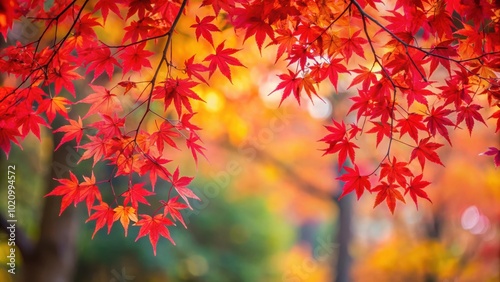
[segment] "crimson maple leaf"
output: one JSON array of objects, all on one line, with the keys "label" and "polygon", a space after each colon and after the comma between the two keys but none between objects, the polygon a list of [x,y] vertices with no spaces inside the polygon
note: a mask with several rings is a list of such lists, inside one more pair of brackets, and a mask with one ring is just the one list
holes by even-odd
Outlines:
[{"label": "crimson maple leaf", "polygon": [[123,205],[127,205],[130,201],[133,207],[137,210],[139,202],[144,204],[146,205],[150,205],[148,201],[144,197],[149,196],[156,194],[153,192],[151,192],[143,188],[144,184],[145,183],[139,183],[135,184],[121,195],[125,198],[123,204]]},{"label": "crimson maple leaf", "polygon": [[156,145],[160,153],[163,153],[164,145],[166,143],[172,147],[178,149],[177,145],[176,144],[171,138],[171,137],[175,138],[180,136],[179,132],[177,132],[175,127],[169,122],[165,121],[163,121],[159,129],[152,134],[151,134],[150,138],[153,144],[157,144]]},{"label": "crimson maple leaf", "polygon": [[315,95],[321,99],[317,94],[315,89],[313,85],[314,82],[310,76],[301,77],[296,73],[288,69],[289,74],[282,74],[278,76],[282,81],[278,85],[275,90],[272,91],[269,95],[279,90],[283,89],[283,94],[280,102],[280,106],[284,100],[292,93],[300,106],[300,92],[305,89],[307,96],[312,100],[311,94]]},{"label": "crimson maple leaf", "polygon": [[486,151],[478,155],[494,156],[494,160],[495,166],[496,167],[500,166],[500,151],[498,148],[492,147],[488,147],[490,148]]},{"label": "crimson maple leaf", "polygon": [[213,46],[214,46],[212,36],[212,32],[216,32],[220,31],[218,27],[215,25],[211,23],[216,17],[214,16],[206,16],[201,21],[197,15],[196,18],[196,24],[191,25],[190,27],[195,28],[196,39],[199,40],[199,37],[202,36]]},{"label": "crimson maple leaf", "polygon": [[45,112],[50,124],[52,122],[56,115],[56,113],[58,113],[67,119],[69,119],[68,113],[68,109],[67,107],[73,103],[67,99],[63,97],[52,97],[54,98],[45,99],[41,102],[37,111],[37,113],[41,113]]},{"label": "crimson maple leaf", "polygon": [[[342,140],[346,135],[347,131],[346,126],[344,122],[340,123],[335,120],[332,120],[333,124],[333,126],[325,126],[325,127],[330,133],[323,138],[319,140],[330,144],[334,144]],[[325,154],[327,154],[326,151]]]},{"label": "crimson maple leaf", "polygon": [[348,155],[352,163],[355,163],[355,153],[354,149],[359,147],[354,143],[350,141],[346,138],[343,139],[338,142],[330,144],[329,148],[323,150],[326,152],[322,155],[337,153],[338,151],[338,164],[339,170],[346,160]]},{"label": "crimson maple leaf", "polygon": [[167,170],[163,165],[171,161],[171,160],[166,159],[161,156],[154,157],[150,156],[148,156],[145,161],[141,168],[140,174],[143,175],[147,173],[149,173],[151,185],[152,187],[152,191],[154,191],[156,182],[157,180],[157,176],[161,176],[160,177],[165,180],[168,180],[168,177],[170,174]]},{"label": "crimson maple leaf", "polygon": [[191,189],[186,186],[189,185],[193,179],[192,177],[180,177],[179,179],[179,168],[177,167],[172,176],[172,182],[171,182],[173,186],[179,195],[186,203],[190,209],[192,209],[189,203],[188,198],[197,199],[195,200],[200,200],[200,198],[195,195]]},{"label": "crimson maple leaf", "polygon": [[114,69],[114,65],[120,68],[120,64],[118,62],[111,54],[110,48],[109,48],[103,46],[101,47],[92,48],[94,49],[87,55],[85,59],[90,63],[87,68],[86,74],[91,73],[89,72],[94,71],[94,76],[93,81],[98,77],[105,71],[110,79],[112,78]]},{"label": "crimson maple leaf", "polygon": [[146,45],[146,42],[142,42],[144,43],[137,44],[127,47],[123,53],[118,56],[123,60],[123,75],[131,70],[134,71],[141,71],[143,67],[151,68],[151,64],[148,58],[155,53],[144,49]]},{"label": "crimson maple leaf", "polygon": [[56,187],[49,193],[43,197],[52,196],[63,196],[59,215],[61,215],[64,210],[72,203],[76,206],[76,204],[82,201],[80,194],[80,188],[78,180],[76,176],[70,171],[70,179],[53,179],[57,181],[62,185]]},{"label": "crimson maple leaf", "polygon": [[197,164],[198,156],[198,154],[201,154],[206,160],[206,156],[203,151],[205,148],[196,142],[200,141],[201,143],[201,140],[197,134],[191,131],[189,136],[190,137],[186,139],[186,144],[187,148],[191,150],[192,155],[195,160],[196,165]]},{"label": "crimson maple leaf", "polygon": [[58,129],[53,131],[54,133],[59,132],[66,132],[58,145],[55,149],[56,150],[62,145],[67,142],[72,141],[70,140],[76,139],[77,145],[79,145],[81,140],[83,136],[83,126],[81,118],[79,117],[78,121],[73,120],[69,119],[70,125],[66,125],[62,126]]},{"label": "crimson maple leaf", "polygon": [[176,125],[175,127],[180,130],[186,130],[194,133],[197,130],[201,130],[201,128],[191,123],[190,120],[196,113],[187,113],[182,115],[179,121]]},{"label": "crimson maple leaf", "polygon": [[449,143],[451,146],[451,141],[449,138],[448,129],[444,126],[452,126],[455,124],[445,116],[447,116],[452,113],[452,110],[446,109],[442,106],[436,108],[432,108],[429,116],[424,119],[424,122],[427,122],[427,128],[432,136],[436,136],[436,131],[442,135]]},{"label": "crimson maple leaf", "polygon": [[403,118],[398,120],[397,123],[397,127],[400,127],[400,137],[401,137],[406,133],[408,133],[413,140],[417,143],[418,143],[418,132],[419,130],[424,131],[426,131],[426,128],[422,121],[423,117],[423,116],[418,114],[412,113],[410,113],[407,118]]},{"label": "crimson maple leaf", "polygon": [[422,179],[423,175],[421,174],[410,180],[410,183],[406,189],[405,194],[406,195],[409,191],[411,197],[415,204],[418,210],[418,197],[426,199],[430,202],[432,203],[432,202],[425,191],[422,189],[424,188],[430,184],[430,182],[426,181],[422,181]]},{"label": "crimson maple leaf", "polygon": [[344,65],[340,63],[342,59],[332,59],[329,63],[325,64],[324,65],[322,69],[322,79],[328,77],[330,81],[335,88],[336,92],[337,90],[338,78],[338,74],[341,73],[350,73]]},{"label": "crimson maple leaf", "polygon": [[[50,127],[45,120],[34,111],[30,110],[25,112],[27,113],[21,117],[20,118],[18,123],[23,124],[22,131],[22,136],[25,137],[30,131],[40,140],[41,140],[40,135],[40,125],[43,125],[47,127]],[[21,113],[18,114],[21,115]]]},{"label": "crimson maple leaf", "polygon": [[495,112],[489,117],[489,119],[494,118],[492,119],[497,119],[497,121],[495,133],[499,131],[500,131],[500,110],[499,110]]},{"label": "crimson maple leaf", "polygon": [[183,219],[182,214],[178,211],[180,210],[188,208],[188,205],[178,202],[178,200],[179,196],[174,196],[176,197],[171,198],[167,203],[163,202],[164,207],[164,211],[163,215],[165,216],[168,214],[170,214],[174,221],[178,220],[182,223],[185,228],[187,228],[187,227]]},{"label": "crimson maple leaf", "polygon": [[102,197],[97,185],[96,186],[96,181],[93,171],[92,174],[90,178],[85,176],[83,176],[84,180],[80,185],[80,196],[81,200],[86,199],[86,203],[88,211],[89,216],[90,215],[90,211],[96,199],[100,202],[102,202]]},{"label": "crimson maple leaf", "polygon": [[372,122],[371,123],[375,126],[366,132],[367,133],[377,133],[376,140],[376,147],[378,147],[384,136],[386,136],[390,138],[392,137],[392,132],[396,132],[396,129],[392,127],[390,123]]},{"label": "crimson maple leaf", "polygon": [[355,32],[348,38],[341,38],[341,43],[342,45],[341,50],[342,56],[343,54],[347,61],[348,62],[351,57],[353,52],[355,53],[362,58],[364,58],[364,52],[363,45],[364,45],[369,42],[365,38],[358,36],[361,32],[361,30],[359,30]]},{"label": "crimson maple leaf", "polygon": [[229,65],[245,67],[239,60],[231,56],[233,54],[241,50],[239,49],[234,49],[230,48],[224,49],[224,45],[225,41],[217,46],[215,54],[211,54],[206,57],[203,61],[210,61],[209,68],[209,77],[211,77],[217,68],[218,68],[221,73],[228,78],[232,84],[231,74],[230,70]]},{"label": "crimson maple leaf", "polygon": [[89,95],[83,99],[76,103],[87,103],[91,105],[87,113],[84,117],[84,119],[93,114],[97,113],[106,114],[110,114],[114,112],[117,112],[122,110],[120,102],[116,94],[111,93],[111,91],[102,86],[94,85],[91,84],[89,85],[95,92]]},{"label": "crimson maple leaf", "polygon": [[396,200],[403,201],[401,202],[405,203],[404,197],[399,190],[396,189],[400,187],[398,185],[393,183],[388,183],[383,181],[371,190],[374,192],[378,191],[374,205],[374,209],[378,205],[383,201],[386,200],[386,203],[390,210],[393,215],[396,205]]},{"label": "crimson maple leaf", "polygon": [[95,210],[95,213],[90,216],[86,221],[86,223],[92,220],[96,220],[96,224],[95,229],[92,235],[92,239],[93,239],[97,231],[107,224],[108,230],[108,234],[109,234],[114,221],[113,219],[114,215],[115,212],[110,208],[106,202],[99,202],[101,203],[97,206],[92,207],[93,210]]},{"label": "crimson maple leaf", "polygon": [[11,147],[11,141],[20,146],[20,142],[16,138],[20,136],[18,128],[15,125],[11,124],[7,124],[7,122],[3,120],[0,120],[0,149],[2,149],[5,153],[7,158],[8,158]]},{"label": "crimson maple leaf", "polygon": [[208,84],[208,83],[205,79],[200,73],[200,72],[204,72],[209,71],[208,67],[204,66],[206,65],[198,64],[194,63],[195,54],[191,57],[185,61],[185,71],[187,75],[188,75],[190,79],[193,75],[195,77],[206,84]]},{"label": "crimson maple leaf", "polygon": [[103,22],[105,23],[110,10],[122,19],[122,17],[119,9],[117,5],[117,1],[113,0],[98,0],[95,5],[93,12],[95,12],[100,10],[103,18]]},{"label": "crimson maple leaf", "polygon": [[113,113],[113,117],[105,114],[100,114],[101,120],[88,125],[88,127],[92,127],[98,129],[97,135],[101,135],[105,138],[111,138],[123,135],[122,134],[121,128],[123,128],[125,123],[125,118],[118,118],[116,114],[117,113]]},{"label": "crimson maple leaf", "polygon": [[472,130],[474,126],[474,120],[480,121],[481,122],[486,125],[486,124],[480,113],[478,112],[482,107],[479,105],[475,104],[471,104],[466,106],[461,106],[458,111],[457,120],[456,125],[460,124],[461,122],[465,120],[467,128],[468,128],[470,135],[472,134]]},{"label": "crimson maple leaf", "polygon": [[357,198],[359,200],[363,193],[365,189],[371,192],[371,184],[367,175],[363,176],[360,175],[359,169],[357,165],[354,165],[354,169],[346,166],[343,167],[346,172],[342,176],[335,178],[345,182],[342,193],[339,198],[339,200],[346,195],[355,190]]},{"label": "crimson maple leaf", "polygon": [[435,150],[443,146],[443,144],[436,143],[432,142],[429,142],[430,138],[430,137],[420,140],[418,147],[417,147],[412,151],[410,159],[410,163],[413,159],[417,158],[423,170],[425,163],[426,159],[430,161],[441,165],[444,166],[441,161]]},{"label": "crimson maple leaf", "polygon": [[177,113],[180,117],[182,110],[182,106],[187,109],[191,114],[192,108],[189,99],[193,99],[205,102],[190,88],[192,88],[199,84],[198,83],[188,79],[178,79],[180,78],[172,79],[170,78],[165,81],[163,86],[156,86],[153,94],[155,99],[164,99],[165,111],[172,102],[173,102]]},{"label": "crimson maple leaf", "polygon": [[135,241],[144,236],[149,235],[150,242],[153,248],[154,254],[156,257],[156,248],[158,240],[160,235],[170,240],[173,245],[175,245],[175,243],[171,237],[169,231],[166,226],[174,225],[174,223],[162,214],[158,214],[152,217],[148,215],[141,214],[141,218],[138,222],[133,225],[137,226],[141,226],[137,237]]},{"label": "crimson maple leaf", "polygon": [[396,157],[393,156],[392,162],[388,162],[381,164],[381,171],[379,179],[380,180],[386,176],[389,183],[394,183],[395,181],[402,187],[406,187],[407,182],[405,177],[412,177],[413,175],[411,171],[407,167],[408,163],[404,162],[397,162]]},{"label": "crimson maple leaf", "polygon": [[78,163],[82,161],[83,160],[93,157],[93,166],[105,155],[105,151],[107,146],[107,140],[98,136],[94,136],[88,135],[87,136],[90,140],[91,141],[83,145],[77,147],[77,148],[81,148],[86,150],[80,158],[79,162]]}]

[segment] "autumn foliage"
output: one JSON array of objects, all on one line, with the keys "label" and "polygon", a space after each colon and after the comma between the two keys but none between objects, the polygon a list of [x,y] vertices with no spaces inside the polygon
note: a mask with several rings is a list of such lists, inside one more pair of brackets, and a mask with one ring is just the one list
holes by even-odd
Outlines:
[{"label": "autumn foliage", "polygon": [[[138,238],[148,235],[155,253],[160,235],[174,243],[168,230],[178,223],[186,226],[180,211],[191,208],[190,201],[199,199],[188,186],[193,178],[185,176],[169,157],[172,150],[186,150],[197,164],[205,155],[199,127],[192,122],[195,113],[191,104],[204,101],[195,88],[201,84],[209,85],[213,75],[219,73],[232,82],[231,71],[245,67],[238,58],[244,54],[244,46],[231,46],[225,41],[216,42],[212,34],[232,27],[245,44],[252,37],[261,52],[276,51],[276,63],[283,62],[287,66],[278,77],[280,81],[270,95],[281,95],[281,104],[291,96],[300,104],[303,98],[312,99],[321,85],[330,84],[337,90],[340,80],[350,78],[350,121],[333,120],[320,141],[325,144],[324,154],[336,156],[339,168],[346,172],[337,178],[345,183],[342,196],[354,191],[359,199],[365,191],[376,193],[375,207],[384,201],[393,213],[397,203],[409,198],[417,205],[419,198],[431,201],[424,189],[431,183],[425,179],[425,170],[431,165],[445,165],[439,155],[441,147],[453,145],[451,130],[466,129],[472,134],[476,126],[484,126],[489,118],[497,125],[493,130],[497,134],[500,128],[500,3],[495,0],[470,1],[414,0],[289,1],[215,0],[194,1],[180,0],[76,0],[54,1],[50,6],[39,0],[1,0],[0,5],[0,32],[7,39],[20,19],[27,18],[40,27],[39,39],[29,42],[11,42],[0,51],[0,66],[11,84],[0,87],[0,147],[8,157],[12,144],[18,145],[31,132],[40,139],[40,127],[46,127],[63,136],[55,151],[74,141],[81,156],[80,161],[91,160],[93,166],[101,162],[111,166],[113,173],[104,179],[96,179],[93,172],[80,177],[70,172],[67,178],[56,179],[61,184],[46,196],[62,196],[61,213],[70,205],[85,202],[89,215],[88,221],[95,221],[95,232],[106,226],[108,234],[115,222],[120,221],[126,236],[129,225],[140,226]],[[177,24],[186,11],[196,11],[203,6],[191,21],[192,38],[210,43],[214,50],[207,57],[198,57],[195,49],[188,60],[180,60],[171,54],[172,49],[183,47],[175,41]],[[360,165],[355,153],[363,149],[384,151],[384,157],[371,168]],[[359,140],[362,135],[373,136],[375,148],[361,148]],[[168,198],[155,202],[149,201],[157,189],[168,189]],[[71,118],[67,110],[80,104],[86,109],[85,115]],[[493,156],[496,167],[500,164],[500,152],[492,146],[483,155]],[[51,126],[56,116],[64,117],[66,124],[55,129]],[[409,148],[409,155],[394,154],[395,147]],[[115,186],[117,178],[127,178],[128,187]],[[87,89],[75,90],[75,81],[85,81]],[[119,33],[120,43],[108,40],[109,33]],[[170,187],[157,187],[158,178],[170,183]],[[100,193],[105,190],[112,192],[113,198],[105,198]],[[146,120],[155,126],[145,127]],[[119,22],[124,29],[115,28]]]}]

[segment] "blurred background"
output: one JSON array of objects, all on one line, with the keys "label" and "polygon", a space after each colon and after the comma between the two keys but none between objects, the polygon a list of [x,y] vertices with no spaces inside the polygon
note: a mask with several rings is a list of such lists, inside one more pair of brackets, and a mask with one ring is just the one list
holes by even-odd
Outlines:
[{"label": "blurred background", "polygon": [[[16,203],[19,232],[16,238],[20,240],[44,242],[66,256],[60,269],[73,268],[74,281],[212,281],[216,282],[235,281],[500,281],[500,175],[490,158],[477,156],[489,146],[499,146],[499,136],[492,133],[493,124],[477,124],[471,137],[465,129],[451,132],[453,146],[441,149],[441,158],[446,167],[430,164],[426,165],[427,179],[433,183],[425,189],[433,202],[420,201],[418,211],[412,202],[397,207],[393,216],[384,204],[373,209],[375,196],[367,193],[358,201],[351,194],[338,201],[342,186],[335,178],[339,176],[338,165],[331,156],[321,157],[323,145],[316,141],[326,134],[323,125],[329,124],[332,117],[344,119],[350,106],[350,75],[340,76],[338,92],[328,85],[321,85],[319,91],[324,100],[306,101],[299,107],[295,101],[286,101],[279,107],[280,93],[268,94],[274,90],[286,65],[274,64],[276,51],[272,46],[260,54],[251,38],[237,56],[247,68],[232,69],[233,83],[216,73],[208,85],[199,85],[196,92],[207,102],[192,105],[197,114],[193,119],[203,130],[199,133],[207,150],[207,160],[201,159],[196,167],[186,150],[172,153],[172,157],[183,166],[185,175],[196,177],[191,187],[202,200],[192,204],[194,210],[183,213],[188,229],[179,225],[171,230],[176,246],[160,238],[155,258],[147,236],[135,242],[139,228],[130,226],[128,237],[124,237],[122,228],[116,223],[108,236],[103,228],[91,239],[95,222],[84,223],[89,216],[83,204],[75,208],[71,206],[59,217],[60,197],[42,197],[55,186],[50,176],[57,171],[70,169],[82,180],[81,175],[90,175],[92,161],[77,163],[78,153],[64,148],[52,153],[61,136],[55,136],[46,128],[42,129],[42,142],[31,134],[23,143],[23,149],[13,148],[8,161],[2,153],[0,163],[1,181],[0,199],[6,199],[5,177],[8,165],[16,164]],[[195,54],[200,59],[214,51],[208,43],[195,41],[189,28],[195,14],[203,13],[203,9],[190,9],[182,20],[173,43],[174,58],[180,62]],[[366,136],[356,158],[361,170],[368,172],[374,169],[386,151],[387,144],[382,143],[375,149],[373,135]],[[17,281],[7,271],[7,234],[0,233],[0,281]],[[231,28],[213,36],[216,44],[224,39],[233,46],[242,46]],[[97,177],[111,173],[110,167],[99,163],[93,170]],[[394,152],[407,160],[411,152],[397,147]],[[99,30],[110,41],[121,41],[114,34]],[[83,114],[83,110],[76,107],[70,111],[73,117]],[[85,89],[87,81],[76,81],[76,89]],[[19,258],[18,267],[21,273],[28,263]],[[7,210],[6,201],[0,200],[0,214]],[[107,25],[120,20],[109,16]],[[121,80],[121,74],[117,71],[116,78],[115,84]],[[349,114],[345,121],[352,122],[355,117]],[[159,180],[157,187],[169,185]],[[54,238],[61,245],[52,246]]]}]

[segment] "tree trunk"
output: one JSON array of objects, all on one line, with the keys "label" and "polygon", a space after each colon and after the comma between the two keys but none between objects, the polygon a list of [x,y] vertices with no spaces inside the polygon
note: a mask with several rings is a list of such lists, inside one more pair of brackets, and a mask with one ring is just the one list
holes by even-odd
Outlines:
[{"label": "tree trunk", "polygon": [[[25,264],[23,268],[23,281],[30,282],[67,282],[72,280],[76,259],[76,238],[78,226],[77,217],[77,211],[73,206],[69,206],[60,217],[59,214],[61,203],[61,197],[49,197],[45,198],[40,225],[40,231],[38,239],[32,254],[27,258],[25,258]],[[51,169],[47,176],[45,193],[48,193],[60,184],[53,178],[59,178],[70,175],[67,169],[62,176],[61,171],[56,169],[55,164],[66,164],[65,167],[69,167],[69,153],[63,146],[53,153]],[[52,124],[53,128],[57,128],[61,126],[61,118],[57,117]],[[54,147],[61,141],[53,135]]]},{"label": "tree trunk", "polygon": [[[336,272],[335,278],[335,282],[347,282],[351,280],[350,271],[351,270],[352,258],[349,251],[352,235],[352,219],[354,192],[345,196],[340,200],[338,200],[338,196],[340,196],[342,192],[344,184],[341,182],[339,193],[333,198],[337,203],[339,211],[337,227],[338,227],[336,238],[336,244],[338,247],[338,254],[335,267]],[[346,173],[343,169],[341,174]]]}]

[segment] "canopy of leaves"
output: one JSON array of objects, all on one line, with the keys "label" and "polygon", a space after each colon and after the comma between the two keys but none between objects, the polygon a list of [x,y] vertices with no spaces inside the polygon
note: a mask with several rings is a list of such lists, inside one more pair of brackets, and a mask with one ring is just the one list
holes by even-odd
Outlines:
[{"label": "canopy of leaves", "polygon": [[[205,100],[196,91],[219,74],[233,82],[232,70],[244,67],[241,61],[244,50],[227,40],[215,41],[213,34],[232,27],[244,42],[252,37],[261,53],[274,48],[277,61],[285,62],[271,95],[281,94],[281,105],[292,95],[299,105],[304,98],[319,97],[319,85],[329,84],[338,89],[339,81],[352,75],[352,105],[349,112],[356,116],[347,124],[334,120],[321,142],[326,144],[325,155],[336,155],[339,168],[345,167],[346,174],[337,178],[346,183],[342,195],[355,191],[359,199],[364,191],[377,192],[375,206],[385,201],[392,213],[398,201],[404,204],[406,194],[417,204],[417,197],[429,199],[424,189],[427,185],[425,163],[444,164],[438,149],[452,142],[451,130],[466,128],[471,134],[490,119],[497,124],[495,132],[499,131],[500,81],[500,29],[498,1],[488,0],[472,1],[360,1],[221,0],[217,1],[144,1],[66,0],[47,5],[41,0],[1,0],[0,5],[0,32],[6,40],[21,19],[28,16],[40,29],[37,39],[27,42],[16,40],[0,50],[0,67],[10,79],[8,85],[0,86],[0,147],[8,157],[12,144],[18,145],[31,132],[39,137],[40,126],[50,127],[56,116],[66,118],[66,125],[52,129],[54,133],[64,134],[57,150],[74,139],[82,153],[80,161],[92,159],[93,165],[102,162],[113,167],[113,173],[104,179],[95,179],[93,172],[80,177],[72,173],[66,178],[56,179],[60,184],[49,195],[62,196],[61,213],[70,205],[85,201],[98,230],[106,225],[109,230],[118,219],[127,233],[130,220],[140,227],[138,238],[148,236],[155,252],[160,235],[171,240],[169,230],[177,221],[185,224],[177,209],[191,208],[190,201],[199,199],[189,187],[192,177],[183,176],[170,157],[174,149],[190,152],[196,164],[205,151],[199,127],[189,120],[196,114],[196,104]],[[197,50],[184,50],[190,53],[186,58],[174,58],[172,50],[183,47],[175,32],[180,18],[191,13],[191,37],[214,48],[207,54],[196,57]],[[386,152],[383,158],[370,169],[360,169],[357,151],[377,149]],[[159,176],[170,184],[167,198],[155,203],[148,202]],[[375,148],[360,147],[359,139],[365,133],[373,133]],[[85,107],[84,117],[70,117],[72,107]],[[114,199],[101,199],[100,189],[113,189]],[[498,166],[498,148],[492,147],[482,154],[493,157]],[[128,178],[128,184],[120,187],[114,185],[120,176]],[[407,156],[394,155],[395,148],[407,148]],[[74,82],[85,81],[85,89],[76,89]],[[448,75],[444,78],[436,75],[440,69]],[[134,122],[133,115],[139,115],[138,122]],[[354,168],[347,167],[349,160]]]}]

